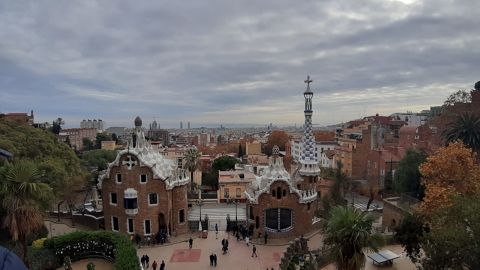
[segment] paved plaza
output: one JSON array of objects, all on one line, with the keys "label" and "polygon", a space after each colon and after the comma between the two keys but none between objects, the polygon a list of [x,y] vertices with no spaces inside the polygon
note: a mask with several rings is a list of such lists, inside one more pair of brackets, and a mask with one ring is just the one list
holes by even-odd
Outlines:
[{"label": "paved plaza", "polygon": [[[159,265],[163,259],[166,264],[166,269],[171,270],[198,269],[212,269],[209,260],[209,256],[214,252],[217,256],[218,260],[217,269],[240,270],[272,269],[277,269],[283,253],[287,246],[279,241],[273,239],[269,240],[269,245],[257,244],[257,250],[258,258],[252,256],[252,243],[248,248],[244,241],[239,242],[230,234],[220,230],[217,240],[214,232],[210,231],[206,239],[198,238],[193,234],[193,249],[189,249],[187,240],[188,236],[177,237],[171,240],[177,243],[147,247],[143,247],[137,250],[139,258],[146,253],[150,258],[150,265],[155,259]],[[401,254],[400,258],[395,260],[393,265],[388,267],[378,267],[373,265],[371,260],[367,258],[365,270],[374,270],[378,269],[389,270],[412,270],[416,269],[415,267],[405,255],[402,247],[398,245],[385,247],[384,249],[388,249],[398,254]],[[67,233],[79,229],[63,224],[51,223],[46,221],[47,228],[52,228],[55,235]],[[315,234],[309,239],[308,244],[311,249],[315,249],[320,247],[322,243],[322,238],[321,234]],[[110,263],[99,260],[95,260],[96,270],[109,270],[113,268]],[[223,256],[221,248],[221,241],[224,237],[229,240],[229,252]],[[73,269],[85,269],[86,264],[91,260],[84,260],[73,263]],[[323,270],[333,270],[336,268],[332,265],[323,268]],[[253,239],[253,242],[262,242],[258,239]]]}]

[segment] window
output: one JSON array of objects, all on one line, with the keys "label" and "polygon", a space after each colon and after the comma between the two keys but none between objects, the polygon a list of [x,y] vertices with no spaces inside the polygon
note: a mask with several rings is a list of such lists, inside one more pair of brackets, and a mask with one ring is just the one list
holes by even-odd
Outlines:
[{"label": "window", "polygon": [[185,221],[185,213],[184,209],[181,209],[179,212],[179,223],[184,223]]},{"label": "window", "polygon": [[145,235],[150,235],[151,233],[151,224],[150,220],[144,220],[144,231]]},{"label": "window", "polygon": [[251,205],[249,208],[249,217],[252,221],[254,219],[253,208]]},{"label": "window", "polygon": [[308,203],[307,206],[307,210],[310,210],[310,203]]},{"label": "window", "polygon": [[224,196],[225,198],[229,198],[229,188],[225,188],[224,191]]},{"label": "window", "polygon": [[283,195],[285,198],[286,194],[286,189],[283,189]]},{"label": "window", "polygon": [[141,174],[140,177],[140,183],[147,183],[147,175],[145,174]]},{"label": "window", "polygon": [[128,218],[127,221],[127,232],[131,234],[135,233],[134,232],[134,220],[130,218]]},{"label": "window", "polygon": [[116,183],[122,183],[122,175],[120,174],[116,174]]},{"label": "window", "polygon": [[119,231],[119,227],[118,218],[114,216],[112,216],[112,230],[115,231]]},{"label": "window", "polygon": [[137,199],[138,198],[124,198],[124,208],[127,209],[136,209],[138,208]]},{"label": "window", "polygon": [[281,188],[279,187],[277,187],[277,199],[281,199],[282,193]]},{"label": "window", "polygon": [[236,188],[236,197],[239,198],[241,197],[241,189],[240,188]]},{"label": "window", "polygon": [[113,205],[117,205],[117,194],[115,193],[110,193],[110,204]]},{"label": "window", "polygon": [[158,205],[158,197],[157,193],[149,193],[149,206],[154,205]]},{"label": "window", "polygon": [[177,167],[180,169],[184,168],[183,167],[183,158],[179,157],[177,157]]}]

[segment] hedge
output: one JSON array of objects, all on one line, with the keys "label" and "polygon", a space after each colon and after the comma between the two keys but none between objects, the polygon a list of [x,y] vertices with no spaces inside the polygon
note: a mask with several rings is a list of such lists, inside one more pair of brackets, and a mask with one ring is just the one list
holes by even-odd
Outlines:
[{"label": "hedge", "polygon": [[61,265],[63,262],[64,257],[69,256],[74,261],[91,257],[101,257],[107,260],[114,262],[115,269],[120,270],[139,270],[140,268],[139,259],[134,246],[130,240],[125,236],[115,232],[99,231],[79,231],[49,239],[44,242],[44,247],[55,250],[55,254],[57,258],[57,262]]}]

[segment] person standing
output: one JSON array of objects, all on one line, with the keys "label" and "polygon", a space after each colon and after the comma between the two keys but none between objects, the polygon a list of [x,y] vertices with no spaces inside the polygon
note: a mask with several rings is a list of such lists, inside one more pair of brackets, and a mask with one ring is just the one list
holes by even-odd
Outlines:
[{"label": "person standing", "polygon": [[152,264],[152,266],[153,270],[156,270],[157,266],[157,262],[154,260]]},{"label": "person standing", "polygon": [[163,259],[162,262],[160,266],[159,270],[165,270],[165,264]]},{"label": "person standing", "polygon": [[213,254],[213,262],[215,268],[217,265],[217,255],[215,254]]},{"label": "person standing", "polygon": [[145,256],[144,254],[141,258],[141,261],[140,259],[143,268],[145,268],[146,265],[145,264],[146,258],[145,260]]},{"label": "person standing", "polygon": [[188,239],[189,244],[189,248],[191,249],[193,245],[193,240],[191,236],[189,240]]},{"label": "person standing", "polygon": [[148,255],[144,255],[147,256],[144,258],[146,258],[145,262],[146,260],[146,268],[149,268],[149,256]]},{"label": "person standing", "polygon": [[218,224],[215,224],[216,240],[217,238],[218,240]]},{"label": "person standing", "polygon": [[245,238],[245,241],[248,248],[249,245],[249,238],[248,234]]},{"label": "person standing", "polygon": [[214,261],[214,257],[213,253],[209,256],[210,262],[210,266],[213,266]]},{"label": "person standing", "polygon": [[258,257],[257,253],[256,252],[257,249],[256,248],[255,244],[253,244],[252,251],[252,257],[255,257],[253,256]]}]

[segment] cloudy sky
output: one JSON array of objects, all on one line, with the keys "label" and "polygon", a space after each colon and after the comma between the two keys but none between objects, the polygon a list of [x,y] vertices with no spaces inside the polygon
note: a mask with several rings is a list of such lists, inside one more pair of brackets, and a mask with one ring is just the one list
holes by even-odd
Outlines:
[{"label": "cloudy sky", "polygon": [[134,116],[140,115],[146,123],[156,119],[163,127],[178,126],[180,121],[190,121],[194,127],[203,124],[303,124],[303,81],[309,73],[313,79],[314,101],[314,124],[331,124],[377,113],[388,114],[395,112],[418,111],[440,104],[452,92],[459,89],[471,89],[480,76],[480,0],[402,0],[242,1],[213,0],[171,1],[96,1],[0,0],[0,112],[35,112],[37,121],[50,121],[57,117],[63,117],[70,127],[78,126],[82,119],[102,118],[108,126],[133,125]]}]

